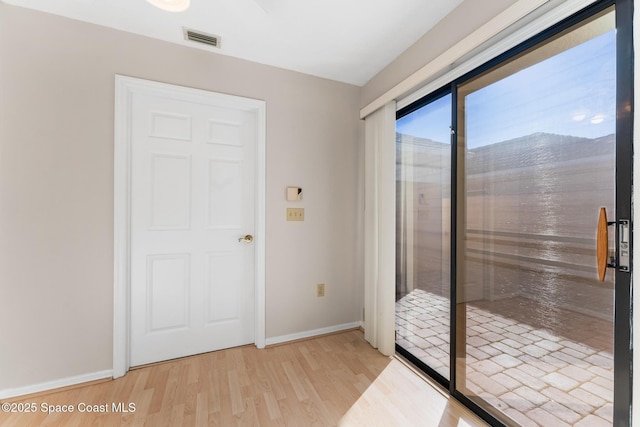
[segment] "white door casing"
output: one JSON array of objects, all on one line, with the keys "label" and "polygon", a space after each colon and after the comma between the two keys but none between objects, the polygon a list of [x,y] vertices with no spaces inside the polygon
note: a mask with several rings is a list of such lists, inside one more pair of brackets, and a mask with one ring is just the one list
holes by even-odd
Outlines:
[{"label": "white door casing", "polygon": [[[264,247],[265,102],[120,76],[116,76],[116,112],[114,202],[114,377],[122,376],[131,366],[255,342],[262,349],[265,341],[264,303]],[[246,233],[256,237],[252,243],[238,241]]]}]

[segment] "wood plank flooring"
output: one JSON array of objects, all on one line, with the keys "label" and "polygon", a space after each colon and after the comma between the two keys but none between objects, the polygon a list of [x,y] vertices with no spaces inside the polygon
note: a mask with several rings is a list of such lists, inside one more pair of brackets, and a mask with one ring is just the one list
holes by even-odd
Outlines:
[{"label": "wood plank flooring", "polygon": [[[361,332],[355,330],[258,350],[252,345],[184,358],[131,371],[120,379],[12,402],[16,404],[30,404],[37,409],[35,413],[0,413],[0,426],[226,426],[392,426],[477,427],[486,425],[465,408],[419,376],[397,359],[384,357],[364,340]],[[41,409],[43,405],[72,405],[73,413],[47,413]],[[104,413],[79,412],[84,406],[109,411]],[[129,409],[136,409],[129,412],[116,412],[118,404]]]}]

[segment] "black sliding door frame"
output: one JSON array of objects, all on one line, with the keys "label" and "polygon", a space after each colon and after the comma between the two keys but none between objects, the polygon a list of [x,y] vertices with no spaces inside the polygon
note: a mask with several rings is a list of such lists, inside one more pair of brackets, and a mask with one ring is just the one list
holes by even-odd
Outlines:
[{"label": "black sliding door frame", "polygon": [[[452,110],[455,111],[453,107],[455,100],[453,92],[451,92],[453,85],[442,88],[426,96],[397,112],[396,117],[398,119],[418,110],[427,105],[439,100],[448,95],[452,95]],[[395,348],[397,353],[402,355],[406,359],[426,373],[433,379],[445,388],[449,389],[450,385],[450,381],[441,374],[408,351],[396,343]],[[451,187],[451,212],[454,212],[453,208],[455,203],[455,187]],[[453,151],[454,143],[454,126],[452,121],[450,144]],[[452,182],[455,182],[453,166],[453,158],[452,161]],[[450,376],[454,370],[450,368]],[[455,288],[452,281],[451,289]],[[456,362],[452,358],[451,363]],[[449,325],[453,325],[452,321]],[[454,365],[450,364],[450,367]]]},{"label": "black sliding door frame", "polygon": [[[633,44],[633,0],[619,0],[615,2],[616,8],[617,47],[616,108],[616,220],[629,219],[631,226],[631,235],[633,235],[632,208],[633,150],[633,93],[634,89]],[[633,248],[630,246],[629,271],[623,271],[619,268],[615,268],[615,280],[614,381],[614,425],[626,427],[631,425],[632,374],[632,291],[631,284],[633,268]],[[619,243],[619,228],[616,226],[616,253],[620,253]]]},{"label": "black sliding door frame", "polygon": [[[456,366],[457,351],[465,352],[457,333],[460,327],[457,318],[457,292],[458,246],[458,199],[458,87],[473,78],[538,45],[577,24],[615,5],[616,29],[616,193],[616,221],[625,220],[632,221],[633,126],[633,81],[634,77],[633,56],[633,0],[601,0],[535,36],[417,101],[399,110],[396,117],[401,118],[447,95],[451,94],[451,183],[450,250],[450,315],[449,380],[396,343],[397,351],[448,390],[450,394],[467,406],[492,426],[504,426],[504,424],[457,389],[458,377]],[[632,376],[632,336],[631,331],[632,297],[631,280],[633,251],[630,247],[630,262],[629,271],[623,271],[619,268],[615,268],[614,333],[614,383],[613,426],[618,427],[629,427],[631,422]],[[617,226],[615,230],[616,252],[619,231]]]}]

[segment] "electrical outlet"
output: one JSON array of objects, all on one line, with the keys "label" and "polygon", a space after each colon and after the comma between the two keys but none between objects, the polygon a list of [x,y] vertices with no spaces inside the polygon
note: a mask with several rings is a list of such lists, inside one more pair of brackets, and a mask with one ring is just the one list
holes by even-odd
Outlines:
[{"label": "electrical outlet", "polygon": [[325,295],[325,284],[321,283],[319,284],[317,284],[317,297],[324,297]]}]

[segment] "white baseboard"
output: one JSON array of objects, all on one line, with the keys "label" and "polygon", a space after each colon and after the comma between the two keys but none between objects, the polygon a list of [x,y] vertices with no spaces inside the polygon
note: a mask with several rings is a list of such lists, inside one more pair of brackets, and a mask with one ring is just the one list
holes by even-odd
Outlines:
[{"label": "white baseboard", "polygon": [[316,336],[357,328],[361,326],[361,321],[337,325],[336,325],[318,329],[291,334],[266,338],[266,345],[272,345]]},{"label": "white baseboard", "polygon": [[[113,377],[113,370],[105,370],[97,372],[75,376],[27,386],[0,390],[0,399],[6,399],[33,394],[56,389]],[[326,327],[313,330],[300,332],[292,334],[266,338],[266,345],[272,345],[336,332],[363,327],[363,321],[354,322]]]},{"label": "white baseboard", "polygon": [[74,376],[28,386],[6,389],[0,390],[0,399],[6,399],[33,394],[56,389],[75,385],[108,378],[112,378],[112,370],[101,371]]}]

